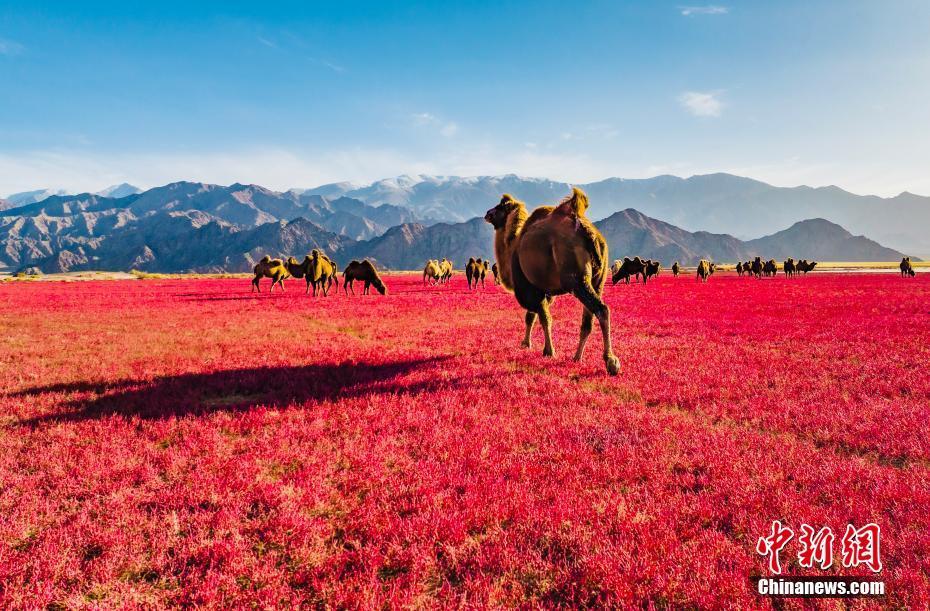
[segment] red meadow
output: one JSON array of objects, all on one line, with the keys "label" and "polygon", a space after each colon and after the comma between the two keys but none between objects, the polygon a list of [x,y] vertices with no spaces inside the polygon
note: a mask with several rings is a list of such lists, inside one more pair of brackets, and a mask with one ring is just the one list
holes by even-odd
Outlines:
[{"label": "red meadow", "polygon": [[[425,283],[421,274],[384,274],[388,294],[307,296],[302,281],[285,280],[286,293],[250,293],[249,279],[3,283],[0,294],[0,608],[195,605],[214,607],[319,605],[332,607],[578,605],[769,608],[774,599],[757,597],[750,577],[772,575],[756,544],[775,521],[828,527],[840,536],[849,525],[880,525],[884,605],[917,608],[930,605],[930,274],[904,280],[897,274],[830,274],[754,279],[718,272],[701,284],[691,273],[605,287],[619,376],[606,375],[599,334],[580,363],[572,361],[582,305],[570,296],[555,299],[552,359],[541,355],[542,330],[534,329],[532,349],[523,349],[524,313],[511,295],[491,283],[471,291],[461,270],[446,285]],[[875,575],[868,567],[804,567],[787,547],[781,558],[782,575]]]}]

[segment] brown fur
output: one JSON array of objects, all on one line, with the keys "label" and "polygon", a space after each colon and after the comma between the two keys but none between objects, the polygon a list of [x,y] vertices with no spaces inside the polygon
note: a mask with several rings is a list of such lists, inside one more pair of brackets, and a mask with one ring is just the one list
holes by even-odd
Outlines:
[{"label": "brown fur", "polygon": [[275,285],[279,285],[283,293],[285,291],[283,281],[290,275],[283,259],[273,259],[266,254],[253,268],[254,276],[252,282],[252,290],[261,292],[259,282],[261,278],[267,277],[272,279],[272,284],[269,292],[273,292]]},{"label": "brown fur", "polygon": [[594,316],[599,320],[604,342],[604,360],[609,374],[616,375],[619,370],[619,363],[611,348],[609,310],[601,298],[608,270],[607,242],[585,215],[588,205],[587,196],[575,187],[572,194],[555,207],[546,206],[538,208],[528,215],[524,204],[508,194],[503,195],[497,206],[488,211],[484,219],[495,227],[495,253],[502,284],[514,293],[521,306],[526,310],[526,334],[522,345],[529,348],[532,328],[538,315],[541,322],[546,340],[543,355],[554,356],[551,335],[551,319],[549,308],[553,296],[572,292],[584,306],[581,332],[574,360],[581,360]]},{"label": "brown fur", "polygon": [[496,262],[491,266],[491,270],[493,275],[495,285],[500,285],[501,283],[499,268]]},{"label": "brown fur", "polygon": [[680,266],[678,261],[675,261],[672,266],[671,269],[674,277],[678,277],[680,273]]},{"label": "brown fur", "polygon": [[915,277],[915,272],[909,256],[907,256],[902,258],[902,260],[899,266],[901,275],[903,277],[908,277],[906,276]]},{"label": "brown fur", "polygon": [[380,294],[385,295],[387,292],[387,288],[379,276],[373,264],[367,259],[360,262],[356,260],[351,261],[345,269],[343,273],[344,282],[343,285],[347,295],[350,289],[354,296],[354,281],[358,280],[364,282],[364,287],[363,294],[369,294],[370,286],[374,285]]}]

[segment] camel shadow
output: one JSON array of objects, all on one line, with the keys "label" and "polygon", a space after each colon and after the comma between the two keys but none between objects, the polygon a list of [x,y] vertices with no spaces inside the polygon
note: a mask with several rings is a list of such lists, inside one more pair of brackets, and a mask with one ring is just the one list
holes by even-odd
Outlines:
[{"label": "camel shadow", "polygon": [[[379,394],[418,395],[436,390],[438,384],[428,381],[406,382],[397,379],[411,372],[439,366],[452,357],[440,356],[381,363],[345,363],[341,364],[246,368],[160,377],[150,380],[121,380],[103,383],[85,382],[55,384],[27,389],[6,395],[18,397],[36,397],[49,393],[93,393],[92,396],[78,398],[59,404],[59,411],[21,420],[16,424],[33,428],[46,423],[78,422],[102,418],[114,415],[154,420],[224,411],[228,412],[247,411],[257,406],[315,405],[327,401]],[[425,376],[430,381],[437,376]]]}]

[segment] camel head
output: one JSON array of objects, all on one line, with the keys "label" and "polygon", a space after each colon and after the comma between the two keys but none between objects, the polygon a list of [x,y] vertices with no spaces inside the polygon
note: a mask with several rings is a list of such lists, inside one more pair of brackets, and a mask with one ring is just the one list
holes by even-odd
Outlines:
[{"label": "camel head", "polygon": [[512,213],[522,208],[526,210],[523,203],[515,199],[509,194],[504,194],[497,206],[488,210],[485,216],[485,221],[491,224],[496,229],[502,229],[505,227],[507,220]]}]

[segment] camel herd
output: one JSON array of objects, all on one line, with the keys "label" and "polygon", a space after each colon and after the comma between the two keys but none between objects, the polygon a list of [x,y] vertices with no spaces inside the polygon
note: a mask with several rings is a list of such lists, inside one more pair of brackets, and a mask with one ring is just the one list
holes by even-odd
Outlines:
[{"label": "camel herd", "polygon": [[490,269],[490,265],[488,261],[478,258],[471,257],[467,263],[465,271],[469,289],[476,288],[477,290],[479,281],[482,287],[485,286],[485,278],[487,273]]},{"label": "camel herd", "polygon": [[[319,290],[325,297],[334,283],[338,291],[339,286],[338,269],[335,262],[315,248],[301,263],[294,257],[283,259],[265,256],[253,267],[252,291],[262,292],[259,283],[262,278],[270,278],[272,282],[269,292],[273,292],[275,286],[279,286],[284,293],[284,280],[290,277],[306,279],[306,293],[309,294],[312,285],[313,296],[317,296]],[[375,287],[381,295],[386,294],[387,289],[372,263],[366,259],[360,262],[356,260],[351,261],[343,272],[343,290],[347,294],[351,291],[354,296],[354,282],[358,280],[364,282],[364,294],[368,294],[371,286]]]},{"label": "camel herd", "polygon": [[[661,262],[638,257],[619,259],[609,266],[607,242],[586,215],[589,204],[586,193],[574,187],[572,193],[555,206],[541,206],[529,213],[524,203],[507,194],[483,218],[494,227],[495,262],[473,257],[468,260],[465,271],[470,291],[484,285],[487,272],[491,272],[495,283],[512,293],[525,311],[523,347],[530,347],[532,330],[538,317],[544,334],[543,356],[553,356],[551,303],[556,295],[571,294],[583,304],[580,334],[574,360],[580,361],[596,318],[603,337],[603,360],[610,376],[619,374],[619,361],[612,351],[609,309],[601,297],[609,273],[613,284],[623,281],[628,284],[634,276],[645,284],[661,272]],[[254,267],[253,290],[260,291],[259,280],[268,278],[283,291],[286,277],[305,278],[308,292],[327,294],[332,285],[339,286],[336,263],[318,250],[313,250],[301,263],[294,257],[283,259],[264,256]],[[364,282],[363,294],[368,294],[372,285],[382,296],[388,291],[372,262],[353,260],[343,271],[343,291],[354,295],[354,281]],[[428,260],[423,270],[423,285],[447,284],[453,274],[453,262],[444,258]],[[753,261],[737,262],[737,275],[758,278],[776,275],[779,267],[776,261],[755,257]],[[787,277],[811,272],[818,262],[789,258],[780,266]],[[716,271],[717,263],[701,258],[696,268],[696,280],[706,282]],[[915,273],[909,257],[904,257],[900,264],[901,275],[913,277]],[[676,260],[670,268],[676,278],[682,269]]]}]

